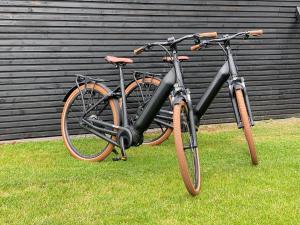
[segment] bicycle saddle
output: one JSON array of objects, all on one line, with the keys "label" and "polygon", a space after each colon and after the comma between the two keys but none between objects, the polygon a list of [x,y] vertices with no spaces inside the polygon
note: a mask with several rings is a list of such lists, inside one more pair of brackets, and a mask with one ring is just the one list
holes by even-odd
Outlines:
[{"label": "bicycle saddle", "polygon": [[128,58],[120,58],[112,56],[106,56],[105,59],[108,63],[116,64],[120,63],[125,64],[129,63],[133,63],[133,60]]}]

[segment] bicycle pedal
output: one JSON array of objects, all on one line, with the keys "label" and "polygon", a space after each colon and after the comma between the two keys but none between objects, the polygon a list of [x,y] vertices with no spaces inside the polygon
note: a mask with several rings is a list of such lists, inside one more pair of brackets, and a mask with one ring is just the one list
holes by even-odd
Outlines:
[{"label": "bicycle pedal", "polygon": [[127,161],[127,157],[115,157],[111,159],[114,161],[121,161],[119,160],[123,161]]}]

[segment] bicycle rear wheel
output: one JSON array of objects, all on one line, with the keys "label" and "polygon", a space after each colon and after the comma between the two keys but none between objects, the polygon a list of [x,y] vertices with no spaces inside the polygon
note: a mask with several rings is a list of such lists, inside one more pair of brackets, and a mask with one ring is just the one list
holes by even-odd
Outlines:
[{"label": "bicycle rear wheel", "polygon": [[[87,120],[90,118],[116,125],[119,123],[118,104],[116,100],[110,98],[102,101],[83,118],[84,108],[88,109],[90,107],[96,104],[102,97],[107,95],[109,92],[106,87],[96,84],[88,84],[75,89],[66,100],[61,117],[61,131],[64,142],[71,155],[77,159],[91,161],[100,161],[106,158],[110,154],[114,147],[114,145],[99,137],[89,130],[83,120],[83,119]],[[116,140],[116,137],[104,133],[100,133],[107,137]],[[113,128],[103,126],[102,128],[113,130]]]},{"label": "bicycle rear wheel", "polygon": [[235,92],[237,102],[239,110],[239,112],[243,126],[244,135],[245,135],[248,146],[249,151],[251,158],[252,164],[257,166],[258,162],[255,145],[251,129],[250,122],[250,121],[245,103],[245,102],[242,90],[240,89],[236,89]]},{"label": "bicycle rear wheel", "polygon": [[[128,85],[125,90],[128,108],[129,116],[129,120],[135,121],[138,117],[139,113],[141,113],[145,106],[151,98],[159,85],[160,85],[160,80],[154,77],[145,77],[136,80]],[[162,108],[151,124],[149,129],[144,133],[144,140],[143,144],[148,145],[158,145],[167,139],[168,139],[172,132],[173,128],[171,127],[172,121],[172,108],[170,99],[165,102]],[[170,124],[170,126],[166,126],[165,123]]]},{"label": "bicycle rear wheel", "polygon": [[200,192],[200,165],[199,161],[198,148],[193,146],[193,136],[191,130],[191,122],[189,118],[189,110],[185,102],[181,101],[180,103],[175,105],[174,108],[173,122],[174,128],[174,136],[176,149],[179,165],[180,171],[185,185],[189,193],[194,196]]}]

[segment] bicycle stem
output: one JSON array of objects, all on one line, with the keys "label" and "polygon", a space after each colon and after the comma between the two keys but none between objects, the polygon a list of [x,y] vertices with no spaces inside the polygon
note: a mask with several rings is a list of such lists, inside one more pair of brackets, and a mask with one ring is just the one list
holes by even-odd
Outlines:
[{"label": "bicycle stem", "polygon": [[229,67],[229,71],[232,77],[232,78],[236,78],[237,76],[237,72],[236,68],[232,54],[230,45],[229,43],[224,47],[226,47],[228,60]]},{"label": "bicycle stem", "polygon": [[183,79],[181,72],[180,63],[177,56],[177,52],[176,47],[172,49],[173,61],[173,67],[175,70],[176,78],[177,82],[180,87],[184,88],[184,84]]}]

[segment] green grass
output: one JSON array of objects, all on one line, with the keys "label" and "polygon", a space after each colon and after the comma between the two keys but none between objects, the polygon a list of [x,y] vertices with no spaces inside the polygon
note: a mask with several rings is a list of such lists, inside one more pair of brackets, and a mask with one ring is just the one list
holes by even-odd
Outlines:
[{"label": "green grass", "polygon": [[129,161],[125,162],[113,162],[109,160],[99,163],[90,163],[76,160],[71,157],[63,145],[61,141],[48,141],[0,145],[0,224],[148,224],[171,225],[196,224],[299,224],[300,218],[300,119],[295,119],[288,120],[259,122],[254,128],[254,132],[260,164],[255,167],[250,164],[250,159],[242,132],[233,125],[205,126],[199,134],[199,142],[201,158],[202,190],[199,196],[191,197],[186,191],[180,176],[173,142],[173,138],[158,147],[150,147],[142,146],[128,150]]}]

